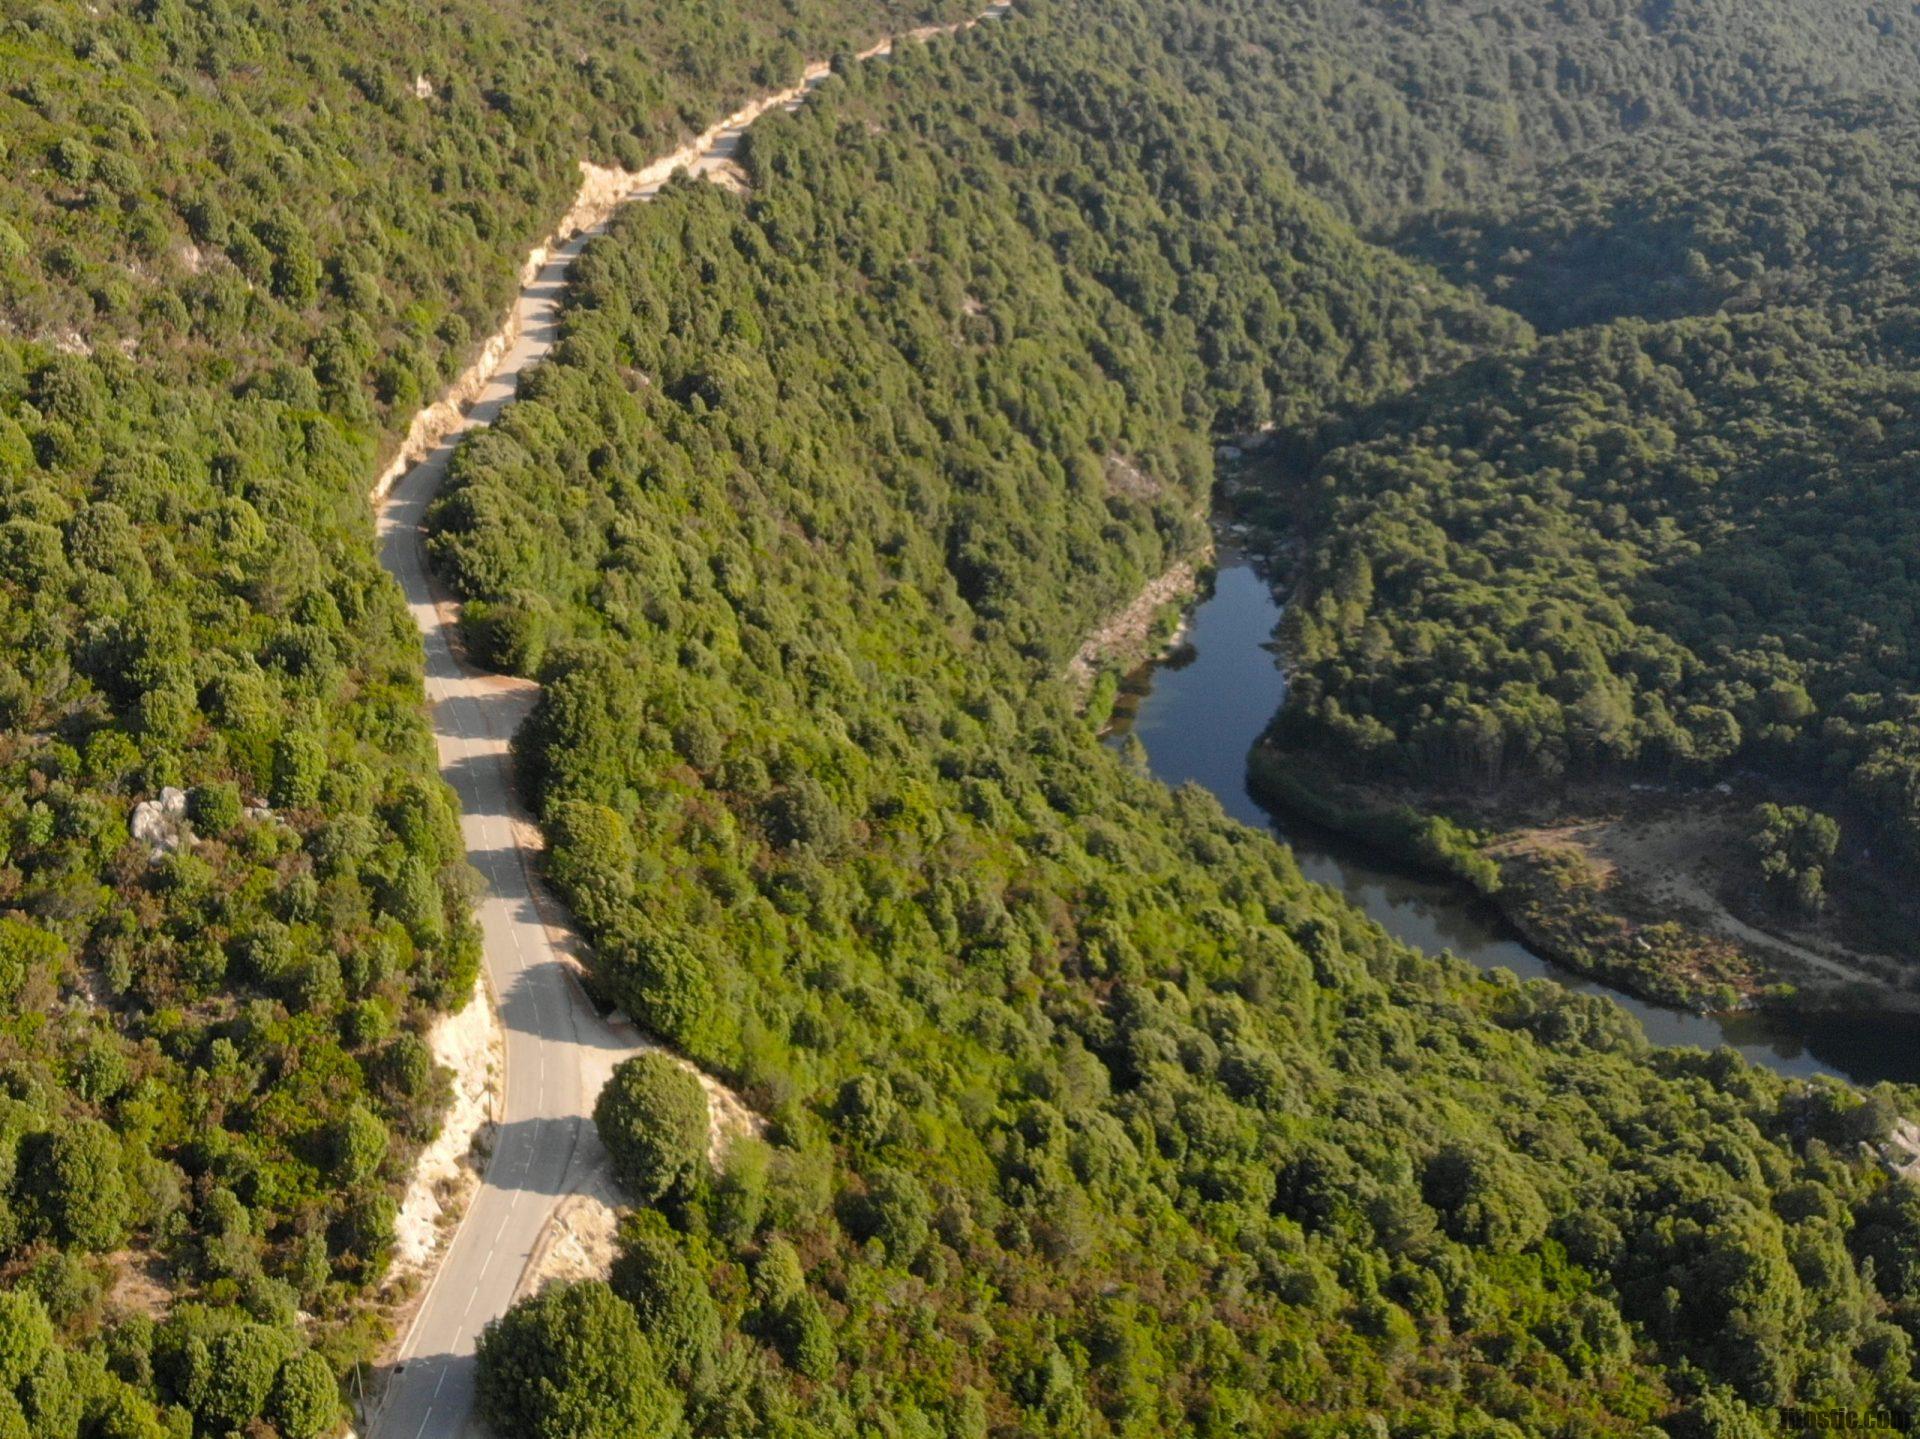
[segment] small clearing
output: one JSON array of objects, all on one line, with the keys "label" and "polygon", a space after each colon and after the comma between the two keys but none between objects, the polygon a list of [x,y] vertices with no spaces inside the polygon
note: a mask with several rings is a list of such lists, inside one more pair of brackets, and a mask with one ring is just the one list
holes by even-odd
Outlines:
[{"label": "small clearing", "polygon": [[553,1211],[524,1271],[517,1297],[537,1294],[556,1283],[606,1278],[618,1253],[619,1201],[607,1181],[565,1197]]},{"label": "small clearing", "polygon": [[1738,891],[1746,808],[1709,794],[1689,794],[1660,799],[1637,795],[1635,811],[1523,831],[1515,845],[1576,852],[1601,887],[1627,895],[1638,908],[1673,917],[1689,927],[1739,947],[1769,969],[1810,989],[1826,989],[1863,984],[1881,988],[1898,979],[1896,962],[1844,942],[1824,924],[1776,924],[1764,928],[1736,914],[1725,897]]}]

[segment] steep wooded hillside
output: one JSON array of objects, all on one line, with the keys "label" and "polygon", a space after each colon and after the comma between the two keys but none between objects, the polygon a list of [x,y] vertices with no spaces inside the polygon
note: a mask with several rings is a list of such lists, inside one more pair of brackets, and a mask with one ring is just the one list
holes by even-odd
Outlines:
[{"label": "steep wooded hillside", "polygon": [[[1164,85],[1151,45],[1065,7],[847,75],[804,112],[754,132],[745,198],[686,184],[627,216],[583,260],[562,346],[496,427],[459,457],[434,544],[490,654],[539,667],[547,687],[518,753],[552,843],[551,871],[596,939],[596,982],[748,1089],[773,1125],[715,1174],[686,1138],[670,1076],[632,1069],[601,1115],[639,1206],[612,1274],[517,1308],[484,1345],[482,1392],[498,1424],[532,1429],[585,1413],[610,1432],[934,1433],[1512,1434],[1759,1433],[1779,1403],[1912,1404],[1903,1261],[1910,1194],[1856,1156],[1891,1117],[1890,1101],[1778,1080],[1729,1057],[1649,1055],[1607,1003],[1482,978],[1395,946],[1194,790],[1169,796],[1100,744],[1057,674],[1088,620],[1187,541],[1209,433],[1246,391],[1221,382],[1249,313],[1318,333],[1321,354],[1390,356],[1383,368],[1269,362],[1271,394],[1303,416],[1393,390],[1514,331],[1376,251]],[[1123,72],[1131,106],[1104,105]]]}]

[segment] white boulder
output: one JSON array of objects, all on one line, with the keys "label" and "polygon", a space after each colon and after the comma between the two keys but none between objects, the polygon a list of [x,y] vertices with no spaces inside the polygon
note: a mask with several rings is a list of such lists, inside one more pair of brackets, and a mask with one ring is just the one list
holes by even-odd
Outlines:
[{"label": "white boulder", "polygon": [[130,833],[135,841],[146,845],[152,858],[157,859],[167,853],[177,851],[191,836],[186,820],[187,798],[185,790],[169,786],[163,788],[158,798],[142,801],[133,808],[129,823]]}]

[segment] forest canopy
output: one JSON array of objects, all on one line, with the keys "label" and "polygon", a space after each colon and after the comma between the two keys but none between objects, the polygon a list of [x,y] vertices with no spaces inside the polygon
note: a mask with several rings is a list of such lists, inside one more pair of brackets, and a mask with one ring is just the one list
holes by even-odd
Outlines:
[{"label": "forest canopy", "polygon": [[581,160],[639,163],[803,63],[928,11],[830,4],[702,10],[376,4],[51,3],[0,17],[0,1294],[0,1432],[38,1436],[335,1432],[344,1413],[336,1378],[384,1340],[373,1301],[388,1273],[397,1198],[447,1099],[425,1037],[435,1015],[469,1001],[480,956],[452,797],[435,773],[414,624],[376,562],[367,496],[381,454],[497,324],[522,258],[575,193]]},{"label": "forest canopy", "polygon": [[1920,341],[1910,282],[1916,261],[1911,116],[1878,110],[1806,113],[1706,129],[1683,144],[1625,141],[1515,199],[1499,217],[1437,221],[1416,246],[1553,332],[1546,340],[1328,426],[1292,497],[1309,540],[1286,633],[1298,674],[1280,730],[1285,738],[1328,743],[1360,771],[1490,785],[1514,775],[1577,780],[1621,772],[1702,782],[1752,770],[1854,814],[1908,864],[1920,855],[1920,645],[1920,598],[1909,575],[1919,435],[1913,421]]},{"label": "forest canopy", "polygon": [[[1779,1079],[1724,1055],[1649,1053],[1617,1009],[1546,986],[1487,980],[1393,944],[1197,792],[1166,793],[1098,744],[1059,671],[1093,624],[1203,543],[1215,440],[1272,426],[1311,467],[1294,726],[1392,774],[1790,765],[1910,844],[1919,830],[1908,515],[1912,13],[1793,0],[1556,4],[1023,3],[1013,23],[862,67],[844,52],[958,5],[403,5],[43,0],[0,19],[0,1433],[50,1438],[336,1433],[343,1373],[379,1347],[397,1197],[447,1098],[425,1034],[472,993],[480,956],[452,796],[435,774],[414,627],[375,558],[365,490],[412,414],[470,360],[589,160],[637,165],[819,55],[842,55],[816,106],[756,127],[740,157],[747,194],[676,181],[578,264],[564,342],[500,421],[461,450],[433,539],[477,657],[544,681],[518,760],[606,997],[742,1087],[771,1123],[716,1173],[699,1159],[686,1090],[636,1079],[606,1107],[638,1199],[609,1279],[551,1292],[493,1330],[484,1399],[502,1426],[567,1433],[551,1401],[618,1433],[1081,1433],[1750,1434],[1784,1403],[1916,1411],[1920,1206],[1869,1157],[1904,1098]],[[1751,827],[1793,903],[1832,865],[1822,815],[1793,805]]]},{"label": "forest canopy", "polygon": [[[676,1165],[670,1186],[646,1177],[609,1282],[563,1301],[605,1316],[594,1355],[530,1378],[490,1367],[497,1405],[627,1403],[588,1375],[625,1345],[630,1310],[695,1433],[1086,1433],[1717,1434],[1765,1432],[1778,1405],[1913,1406],[1904,1187],[1863,1154],[1895,1118],[1896,1096],[1779,1079],[1732,1056],[1650,1052],[1614,1006],[1409,952],[1302,877],[1285,851],[1192,789],[1169,794],[1098,742],[1059,672],[1089,625],[1197,541],[1213,436],[1263,412],[1292,428],[1382,412],[1534,352],[1525,326],[1376,248],[1198,103],[1141,15],[1056,4],[1003,27],[847,71],[803,112],[758,126],[744,149],[745,195],[683,182],[622,217],[579,263],[559,348],[495,426],[458,454],[431,541],[484,653],[543,680],[517,759],[553,845],[548,868],[593,939],[595,984],[742,1089],[770,1126],[718,1170]],[[608,1094],[610,1123],[663,1114],[642,1156],[674,1149],[670,1102]],[[494,1330],[564,1340],[531,1303]],[[1273,233],[1307,264],[1272,262]]]}]

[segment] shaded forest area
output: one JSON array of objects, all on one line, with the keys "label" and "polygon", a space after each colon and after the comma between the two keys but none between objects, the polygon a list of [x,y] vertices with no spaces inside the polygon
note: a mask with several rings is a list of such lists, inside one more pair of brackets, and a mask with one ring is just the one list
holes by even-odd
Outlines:
[{"label": "shaded forest area", "polygon": [[[1554,170],[1498,207],[1423,217],[1402,244],[1534,322],[1544,339],[1325,428],[1271,493],[1305,542],[1285,635],[1297,675],[1275,737],[1335,756],[1376,794],[1410,782],[1445,796],[1559,793],[1576,815],[1586,792],[1635,780],[1699,794],[1730,781],[1839,820],[1840,860],[1783,889],[1756,866],[1747,884],[1781,923],[1833,918],[1901,953],[1911,932],[1905,878],[1920,855],[1920,598],[1912,578],[1917,344],[1913,118],[1903,102],[1830,106],[1619,141]],[[1515,811],[1466,801],[1455,812],[1496,828]],[[1675,982],[1627,960],[1628,976],[1657,991]]]}]

